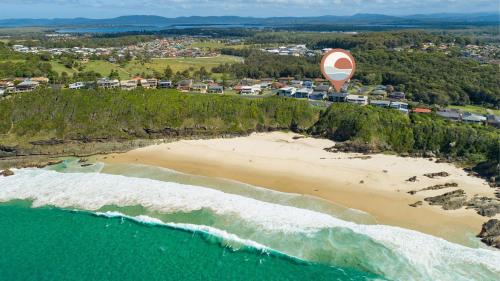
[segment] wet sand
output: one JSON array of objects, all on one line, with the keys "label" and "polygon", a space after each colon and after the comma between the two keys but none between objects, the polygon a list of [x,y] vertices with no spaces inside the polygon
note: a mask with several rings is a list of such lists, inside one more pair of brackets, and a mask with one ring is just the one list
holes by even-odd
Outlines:
[{"label": "wet sand", "polygon": [[[153,165],[192,174],[229,179],[284,192],[316,196],[347,207],[357,209],[373,215],[378,223],[403,227],[444,238],[450,241],[463,244],[470,244],[469,236],[478,233],[482,224],[489,219],[478,215],[472,210],[463,209],[452,211],[446,211],[437,206],[429,206],[425,201],[421,207],[414,208],[408,205],[430,196],[438,195],[457,189],[464,189],[469,197],[476,195],[494,196],[494,190],[488,186],[484,180],[469,176],[461,169],[449,164],[432,162],[428,159],[406,158],[390,155],[373,155],[368,158],[363,155],[352,153],[328,153],[323,149],[335,145],[330,140],[307,138],[297,138],[297,134],[277,132],[277,133],[254,134],[250,136],[231,139],[191,140],[148,146],[125,153],[102,156],[98,160],[110,163],[127,163]],[[409,195],[408,191],[451,182],[457,183],[458,187],[419,192],[415,195]],[[447,171],[450,177],[429,179],[422,174],[433,173]],[[408,178],[417,176],[417,182],[407,182]]]}]

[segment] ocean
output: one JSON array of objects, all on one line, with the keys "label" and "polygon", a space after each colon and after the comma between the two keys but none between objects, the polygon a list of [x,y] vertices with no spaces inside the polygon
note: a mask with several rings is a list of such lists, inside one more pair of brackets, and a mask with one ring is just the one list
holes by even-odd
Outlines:
[{"label": "ocean", "polygon": [[369,214],[335,205],[315,198],[281,193],[226,180],[195,176],[159,168],[136,165],[106,165],[99,163],[84,168],[72,158],[63,163],[46,169],[29,169],[15,170],[15,176],[0,178],[0,250],[0,276],[5,280],[298,280],[499,280],[500,251],[473,246],[466,247],[435,237],[407,229],[377,224]]}]

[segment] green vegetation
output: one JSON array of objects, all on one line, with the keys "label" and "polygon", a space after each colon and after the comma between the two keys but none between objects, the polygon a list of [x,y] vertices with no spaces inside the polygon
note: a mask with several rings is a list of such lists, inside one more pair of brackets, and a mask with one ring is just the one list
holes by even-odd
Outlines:
[{"label": "green vegetation", "polygon": [[391,152],[420,155],[429,153],[458,162],[471,167],[475,166],[477,171],[487,176],[497,176],[500,148],[500,130],[494,128],[447,121],[434,115],[406,115],[392,109],[337,103],[320,112],[305,101],[274,97],[247,99],[231,95],[181,94],[174,90],[97,91],[93,90],[71,91],[67,90],[57,91],[43,89],[37,92],[18,94],[0,100],[0,146],[29,148],[34,142],[55,140],[87,142],[174,137],[237,135],[258,131],[277,130],[289,130],[300,131],[342,142],[341,146],[348,150],[380,152]]},{"label": "green vegetation", "polygon": [[307,102],[290,99],[282,99],[275,97],[259,99],[245,99],[234,96],[183,94],[174,91],[157,90],[115,91],[61,91],[43,90],[38,92],[15,95],[0,101],[0,138],[4,145],[8,145],[12,139],[26,143],[36,140],[58,139],[69,140],[126,139],[190,135],[242,134],[254,131],[272,129],[309,128],[317,118],[317,113]]},{"label": "green vegetation", "polygon": [[320,115],[319,121],[309,130],[312,134],[329,138],[336,141],[348,141],[344,145],[348,150],[371,151],[394,151],[400,153],[424,154],[430,152],[438,156],[457,161],[467,166],[481,167],[476,171],[488,176],[498,176],[498,167],[500,151],[500,131],[494,128],[447,121],[434,115],[423,115],[415,114],[408,116],[402,114],[394,110],[390,110],[368,106],[362,107],[350,104],[334,104]]},{"label": "green vegetation", "polygon": [[[259,34],[250,39],[257,43],[266,42],[309,42],[308,47],[313,49],[326,48],[343,48],[351,50],[357,62],[357,70],[354,78],[359,80],[366,85],[393,85],[397,90],[406,92],[411,100],[431,104],[446,105],[450,104],[459,105],[475,104],[493,108],[500,107],[500,69],[497,65],[489,64],[483,64],[471,59],[463,58],[457,47],[450,47],[446,52],[432,49],[423,51],[420,46],[427,41],[435,44],[455,42],[456,46],[471,43],[479,43],[468,37],[436,35],[430,33],[413,31],[387,32],[353,35],[339,34],[301,33],[297,34],[284,32]],[[310,57],[295,57],[271,55],[252,48],[241,49],[223,48],[222,54],[241,56],[245,58],[245,63],[224,64],[212,69],[213,72],[231,74],[239,78],[247,77],[256,78],[288,76],[315,78],[322,76],[318,66],[322,56]]]}]

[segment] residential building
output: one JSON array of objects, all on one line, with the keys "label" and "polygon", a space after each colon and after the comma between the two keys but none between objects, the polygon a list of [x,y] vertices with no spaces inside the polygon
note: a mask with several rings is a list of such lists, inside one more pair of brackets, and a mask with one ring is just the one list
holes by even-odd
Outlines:
[{"label": "residential building", "polygon": [[381,107],[386,108],[387,108],[391,106],[391,102],[390,101],[382,100],[370,100],[369,104],[373,106]]},{"label": "residential building", "polygon": [[121,89],[124,90],[133,90],[137,88],[138,84],[137,80],[135,80],[131,79],[133,80],[121,81]]},{"label": "residential building", "polygon": [[294,77],[280,77],[282,78],[278,78],[278,82],[285,85],[289,85],[290,84],[293,79],[294,81]]},{"label": "residential building", "polygon": [[324,92],[329,92],[331,89],[332,88],[330,84],[318,84],[320,85],[316,85],[314,88],[315,91],[321,92],[326,91]]},{"label": "residential building", "polygon": [[303,83],[303,87],[308,89],[312,89],[314,88],[314,84],[312,80],[304,80]]},{"label": "residential building", "polygon": [[145,89],[150,89],[157,88],[158,84],[158,80],[153,78],[149,79],[141,79],[140,82],[141,87],[143,87]]},{"label": "residential building", "polygon": [[173,84],[172,81],[168,80],[162,80],[158,82],[158,88],[163,89],[172,88]]},{"label": "residential building", "polygon": [[295,87],[286,87],[279,89],[277,95],[283,97],[293,97],[295,94],[297,90]]},{"label": "residential building", "polygon": [[24,81],[15,86],[15,92],[29,92],[34,90],[39,87],[39,82],[33,81],[29,79],[28,79]]},{"label": "residential building", "polygon": [[314,100],[323,100],[327,99],[327,92],[325,91],[314,91],[313,93],[309,95],[309,99]]},{"label": "residential building", "polygon": [[261,93],[261,89],[260,84],[255,84],[257,85],[249,86],[241,86],[240,90],[240,94],[243,95],[257,95]]},{"label": "residential building", "polygon": [[115,79],[101,78],[97,80],[97,86],[98,88],[107,89],[115,89],[120,87],[120,83],[119,80]]},{"label": "residential building", "polygon": [[404,100],[406,98],[405,93],[401,92],[393,92],[389,94],[389,98],[396,100]]},{"label": "residential building", "polygon": [[436,113],[437,115],[442,117],[446,119],[448,119],[454,121],[458,121],[461,119],[461,115],[458,111],[452,110],[443,110],[441,111],[437,111]]},{"label": "residential building", "polygon": [[464,113],[462,117],[462,121],[469,123],[474,123],[479,124],[483,123],[487,121],[487,117],[480,115],[467,112],[465,113]]},{"label": "residential building", "polygon": [[497,128],[500,128],[500,116],[491,114],[487,116],[487,124],[491,126],[493,126]]},{"label": "residential building", "polygon": [[85,84],[84,82],[77,82],[75,83],[69,84],[69,87],[67,88],[75,90],[81,89],[84,89],[86,85]]},{"label": "residential building", "polygon": [[399,102],[391,102],[390,107],[394,109],[396,109],[404,113],[408,114],[409,112],[408,105],[407,103]]},{"label": "residential building", "polygon": [[219,85],[212,85],[208,87],[208,93],[220,94],[224,94],[224,87]]},{"label": "residential building", "polygon": [[384,90],[375,90],[371,92],[371,95],[379,97],[383,97],[382,98],[387,96],[387,92]]},{"label": "residential building", "polygon": [[297,98],[303,98],[308,99],[311,94],[313,93],[313,89],[307,88],[302,88],[298,90],[295,93],[294,97]]},{"label": "residential building", "polygon": [[177,83],[177,89],[183,92],[187,92],[191,90],[193,84],[193,80],[189,79],[185,80],[182,80]]},{"label": "residential building", "polygon": [[367,96],[359,95],[347,95],[347,99],[345,100],[349,103],[352,103],[362,105],[368,105],[368,98]]},{"label": "residential building", "polygon": [[193,92],[202,93],[207,93],[208,89],[208,85],[204,83],[194,83],[191,88],[192,93]]},{"label": "residential building", "polygon": [[346,102],[349,94],[347,93],[330,93],[332,94],[328,94],[328,101],[335,102]]}]

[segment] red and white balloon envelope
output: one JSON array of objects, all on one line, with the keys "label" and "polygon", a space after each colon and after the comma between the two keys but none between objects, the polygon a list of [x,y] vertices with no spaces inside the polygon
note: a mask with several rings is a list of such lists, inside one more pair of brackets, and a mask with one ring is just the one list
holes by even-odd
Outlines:
[{"label": "red and white balloon envelope", "polygon": [[341,90],[346,81],[350,80],[355,73],[356,65],[354,58],[351,53],[345,50],[341,49],[332,49],[326,53],[323,57],[321,64],[321,70],[325,79],[329,80],[332,84],[337,92]]}]

